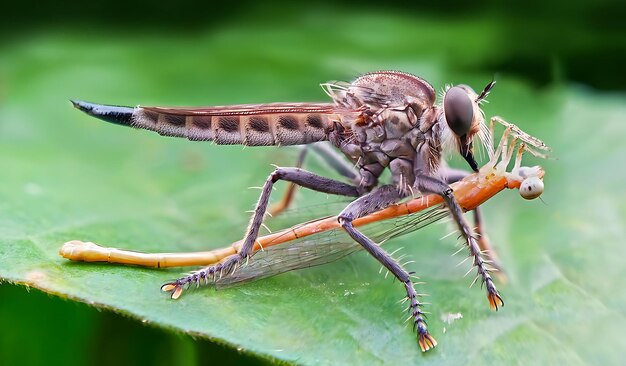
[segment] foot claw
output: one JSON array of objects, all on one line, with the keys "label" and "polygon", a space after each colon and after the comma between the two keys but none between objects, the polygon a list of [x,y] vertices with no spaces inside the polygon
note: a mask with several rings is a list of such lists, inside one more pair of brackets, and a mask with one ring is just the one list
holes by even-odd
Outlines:
[{"label": "foot claw", "polygon": [[179,298],[182,293],[183,289],[182,285],[181,285],[176,282],[171,282],[173,283],[168,283],[164,284],[161,288],[162,291],[167,292],[171,292],[171,299],[175,300]]},{"label": "foot claw", "polygon": [[498,308],[504,306],[504,303],[502,297],[496,292],[494,293],[489,293],[488,296],[489,303],[492,310],[498,310]]},{"label": "foot claw", "polygon": [[427,331],[426,333],[420,334],[418,336],[418,342],[422,352],[425,352],[433,348],[437,345],[437,342],[434,337],[432,337]]}]

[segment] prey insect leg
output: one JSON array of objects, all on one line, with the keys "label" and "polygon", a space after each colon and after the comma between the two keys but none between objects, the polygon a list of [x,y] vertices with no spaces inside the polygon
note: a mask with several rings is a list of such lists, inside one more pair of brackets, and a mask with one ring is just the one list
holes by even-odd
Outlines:
[{"label": "prey insect leg", "polygon": [[470,252],[471,257],[473,257],[473,264],[477,269],[477,275],[481,280],[487,290],[489,303],[492,309],[497,310],[499,306],[503,306],[503,302],[490,275],[490,270],[482,255],[481,249],[471,229],[463,215],[463,211],[454,196],[451,188],[444,182],[438,179],[428,176],[422,175],[418,175],[415,180],[417,188],[421,191],[440,195],[444,200],[466,243]]},{"label": "prey insect leg", "polygon": [[324,193],[354,197],[358,197],[359,193],[356,186],[351,185],[317,175],[299,168],[277,168],[268,178],[264,185],[243,241],[243,245],[238,253],[227,257],[218,263],[194,272],[173,282],[164,284],[160,289],[170,292],[173,299],[178,298],[182,292],[184,287],[194,283],[199,286],[202,281],[207,282],[211,279],[236,270],[239,265],[249,259],[259,232],[268,204],[273,185],[279,180],[283,180],[294,183],[300,186]]},{"label": "prey insect leg", "polygon": [[400,200],[403,196],[395,186],[391,185],[386,185],[379,188],[366,195],[359,198],[346,207],[338,216],[339,222],[349,235],[374,257],[396,277],[400,281],[404,284],[406,295],[409,300],[408,310],[414,319],[414,329],[416,329],[418,334],[418,342],[422,351],[426,351],[436,346],[437,342],[428,332],[418,295],[411,280],[410,275],[394,258],[377,244],[359,231],[353,225],[353,220],[367,214],[381,209]]}]

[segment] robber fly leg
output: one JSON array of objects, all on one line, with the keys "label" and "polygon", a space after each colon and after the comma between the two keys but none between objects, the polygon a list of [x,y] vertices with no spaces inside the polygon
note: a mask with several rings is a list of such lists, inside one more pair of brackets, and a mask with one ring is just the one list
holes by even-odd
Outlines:
[{"label": "robber fly leg", "polygon": [[400,281],[404,284],[409,303],[408,310],[414,320],[414,327],[417,331],[418,335],[418,342],[422,351],[426,351],[436,346],[437,342],[428,332],[418,295],[411,280],[410,275],[401,265],[377,244],[353,227],[352,221],[357,218],[370,213],[381,209],[400,200],[403,196],[396,186],[386,185],[379,188],[366,195],[359,198],[346,207],[339,215],[339,222],[349,235],[384,266]]},{"label": "robber fly leg", "polygon": [[218,263],[194,272],[173,282],[165,284],[160,288],[164,291],[170,292],[173,299],[178,298],[182,292],[184,287],[193,284],[200,285],[203,281],[207,283],[223,274],[231,272],[248,259],[253,250],[268,204],[273,185],[280,180],[291,182],[306,188],[325,193],[345,196],[356,197],[360,196],[358,187],[317,175],[299,168],[277,168],[266,180],[243,241],[243,245],[238,253],[227,257]]},{"label": "robber fly leg", "polygon": [[346,161],[345,156],[341,154],[327,142],[318,142],[310,145],[311,151],[315,153],[318,156],[334,170],[339,174],[355,184],[357,184],[361,179],[360,174],[353,164]]},{"label": "robber fly leg", "polygon": [[470,256],[474,259],[473,263],[477,270],[477,278],[479,277],[486,288],[488,295],[489,304],[492,309],[496,310],[503,305],[503,301],[497,290],[495,285],[490,275],[490,271],[482,255],[481,249],[470,227],[465,219],[461,208],[455,198],[452,190],[445,182],[427,175],[417,175],[415,182],[416,188],[422,192],[434,193],[442,196],[467,245],[470,252]]},{"label": "robber fly leg", "polygon": [[[276,216],[280,214],[284,211],[289,208],[293,200],[297,186],[294,182],[290,182],[284,195],[280,201],[271,205],[267,211],[271,217]],[[296,165],[297,168],[302,168],[305,159],[310,147],[306,146],[301,149]]]},{"label": "robber fly leg", "polygon": [[[319,142],[304,146],[299,155],[296,167],[301,168],[308,153],[311,152],[320,158],[331,168],[339,174],[347,179],[354,184],[358,184],[361,179],[360,175],[353,165],[346,161],[343,155],[340,154],[326,142]],[[271,216],[275,216],[288,209],[293,200],[297,186],[295,183],[291,182],[289,185],[285,194],[281,200],[271,206],[268,211]]]},{"label": "robber fly leg", "polygon": [[[492,262],[492,266],[498,271],[496,275],[500,281],[506,281],[506,276],[497,252],[491,243],[485,231],[481,217],[481,209],[478,207],[473,210],[474,216],[474,231],[476,234],[479,246],[482,252],[486,254]],[[447,184],[450,184],[461,180],[471,174],[471,173],[464,170],[445,167],[440,170],[441,175],[443,176]]]}]

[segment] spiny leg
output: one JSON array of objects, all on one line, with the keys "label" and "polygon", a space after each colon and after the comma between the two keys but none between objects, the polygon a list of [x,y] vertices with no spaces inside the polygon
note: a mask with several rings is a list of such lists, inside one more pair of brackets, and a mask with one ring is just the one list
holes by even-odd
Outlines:
[{"label": "spiny leg", "polygon": [[[476,234],[479,246],[482,252],[487,254],[488,258],[492,261],[492,266],[498,271],[496,275],[500,281],[506,281],[506,276],[504,270],[497,252],[490,242],[483,225],[482,218],[481,209],[478,207],[473,210],[474,216],[474,230]],[[445,167],[440,171],[447,184],[451,184],[460,180],[472,174],[464,170]]]},{"label": "spiny leg", "polygon": [[400,281],[404,284],[405,289],[409,303],[408,310],[414,319],[414,329],[416,329],[418,334],[418,342],[422,351],[426,351],[436,346],[437,344],[436,340],[429,334],[416,290],[408,272],[389,254],[378,245],[359,231],[353,227],[352,221],[357,218],[381,209],[400,200],[403,196],[395,186],[389,185],[382,186],[368,194],[361,197],[350,204],[339,214],[339,222],[349,235],[374,257],[396,277]]},{"label": "spiny leg", "polygon": [[[285,211],[290,206],[293,201],[294,196],[297,189],[297,184],[290,182],[285,193],[280,201],[271,205],[267,211],[269,215],[273,217],[278,215]],[[301,149],[296,165],[297,168],[302,168],[305,159],[309,148],[305,146],[305,147]]]},{"label": "spiny leg", "polygon": [[459,230],[468,247],[470,254],[474,259],[473,264],[477,269],[477,278],[480,277],[482,282],[486,288],[488,295],[488,300],[491,308],[495,310],[504,305],[503,301],[497,290],[495,285],[490,275],[490,270],[482,256],[481,249],[471,229],[463,215],[463,211],[454,197],[452,189],[444,182],[432,177],[423,175],[418,175],[415,181],[416,187],[422,192],[434,193],[440,195],[444,200],[454,220],[457,224]]},{"label": "spiny leg", "polygon": [[175,299],[179,297],[185,287],[194,283],[199,286],[203,280],[207,283],[210,279],[235,270],[244,261],[248,259],[251,254],[261,226],[268,204],[273,185],[280,180],[292,182],[303,187],[324,193],[354,197],[359,197],[358,187],[320,176],[298,168],[277,168],[266,180],[246,233],[243,244],[239,252],[225,258],[220,262],[189,274],[173,282],[164,284],[161,289],[172,293],[171,297]]},{"label": "spiny leg", "polygon": [[[360,177],[358,171],[351,164],[347,162],[343,156],[325,142],[320,142],[309,145],[306,145],[301,151],[299,155],[296,167],[302,168],[305,159],[309,151],[314,153],[324,161],[331,168],[342,176],[349,179],[353,184],[358,184]],[[276,216],[288,209],[292,202],[297,188],[296,184],[292,182],[289,185],[283,198],[278,202],[270,206],[268,213],[272,216]]]}]

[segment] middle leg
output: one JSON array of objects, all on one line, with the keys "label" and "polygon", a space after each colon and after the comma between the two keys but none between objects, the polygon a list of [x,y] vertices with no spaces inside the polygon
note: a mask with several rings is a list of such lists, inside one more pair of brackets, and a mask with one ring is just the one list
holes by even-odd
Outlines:
[{"label": "middle leg", "polygon": [[320,176],[298,168],[277,168],[267,179],[264,185],[246,233],[240,252],[227,257],[218,263],[194,272],[173,282],[167,283],[160,288],[164,291],[171,292],[171,297],[176,300],[181,294],[185,286],[195,283],[198,287],[202,281],[208,282],[210,278],[214,279],[224,273],[236,270],[243,261],[248,260],[252,251],[265,215],[273,185],[280,180],[291,182],[303,187],[324,193],[353,197],[359,197],[359,189],[355,186]]},{"label": "middle leg", "polygon": [[393,185],[386,185],[378,188],[370,193],[359,198],[346,207],[339,215],[339,222],[349,235],[394,275],[404,285],[406,293],[406,297],[409,301],[408,311],[409,311],[414,320],[414,328],[418,334],[418,342],[421,349],[424,352],[436,346],[436,340],[429,334],[419,299],[410,275],[394,258],[377,244],[359,231],[352,224],[353,220],[386,207],[398,201],[405,196]]}]

